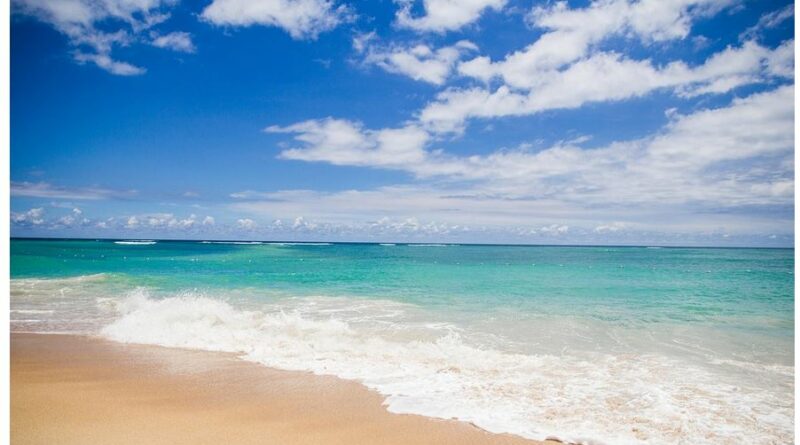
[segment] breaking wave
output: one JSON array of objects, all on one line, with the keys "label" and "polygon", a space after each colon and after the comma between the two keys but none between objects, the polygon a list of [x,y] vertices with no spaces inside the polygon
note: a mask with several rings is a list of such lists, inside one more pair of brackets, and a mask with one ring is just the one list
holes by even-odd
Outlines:
[{"label": "breaking wave", "polygon": [[535,439],[553,437],[572,442],[627,444],[639,443],[666,444],[685,442],[722,444],[791,442],[794,410],[790,386],[784,395],[726,382],[707,369],[655,354],[523,354],[497,348],[482,347],[471,341],[469,330],[416,313],[414,306],[387,301],[338,298],[300,298],[245,308],[202,294],[187,292],[156,299],[147,289],[136,289],[125,298],[112,302],[117,317],[99,331],[103,337],[116,341],[235,353],[246,360],[281,369],[309,371],[358,381],[385,395],[388,411],[467,421],[492,432],[507,432]]}]

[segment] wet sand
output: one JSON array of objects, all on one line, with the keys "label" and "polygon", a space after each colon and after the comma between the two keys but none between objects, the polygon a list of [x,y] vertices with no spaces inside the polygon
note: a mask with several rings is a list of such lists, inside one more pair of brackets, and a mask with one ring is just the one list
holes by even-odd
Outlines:
[{"label": "wet sand", "polygon": [[542,444],[514,436],[491,434],[465,422],[388,413],[382,405],[382,396],[354,382],[306,373],[275,370],[239,360],[228,354],[181,350],[149,346],[125,345],[86,337],[61,335],[11,334],[11,443],[15,445],[32,444],[93,445],[132,444],[287,444],[399,444]]}]

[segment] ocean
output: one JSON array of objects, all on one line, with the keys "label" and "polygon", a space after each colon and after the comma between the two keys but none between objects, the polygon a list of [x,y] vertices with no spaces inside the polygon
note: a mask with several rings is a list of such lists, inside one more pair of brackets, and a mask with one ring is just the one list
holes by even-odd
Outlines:
[{"label": "ocean", "polygon": [[73,240],[11,240],[11,332],[78,333],[124,342],[237,353],[243,359],[279,369],[307,371],[358,381],[384,395],[388,411],[467,421],[488,431],[600,444],[769,444],[794,442],[794,250],[788,249],[509,246],[417,244],[383,244]]}]

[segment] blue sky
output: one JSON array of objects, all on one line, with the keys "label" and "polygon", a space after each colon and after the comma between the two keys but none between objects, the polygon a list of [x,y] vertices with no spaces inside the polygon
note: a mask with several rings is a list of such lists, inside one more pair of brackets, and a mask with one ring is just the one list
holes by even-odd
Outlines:
[{"label": "blue sky", "polygon": [[217,0],[198,2],[147,0],[13,0],[11,36],[11,219],[13,236],[293,240],[789,246],[793,244],[794,156],[794,8],[789,1],[685,0],[607,0],[592,2],[489,0],[443,0],[346,2],[323,0]]}]

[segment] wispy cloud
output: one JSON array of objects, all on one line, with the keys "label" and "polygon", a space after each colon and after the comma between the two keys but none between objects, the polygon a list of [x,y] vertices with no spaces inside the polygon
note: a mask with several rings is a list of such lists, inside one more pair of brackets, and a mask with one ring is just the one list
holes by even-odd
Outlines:
[{"label": "wispy cloud", "polygon": [[44,182],[11,182],[11,197],[25,197],[55,199],[82,200],[100,200],[116,198],[131,198],[138,193],[134,190],[122,191],[96,187],[82,187],[74,188],[57,186]]},{"label": "wispy cloud", "polygon": [[156,47],[170,49],[174,51],[189,53],[193,53],[196,52],[196,48],[189,33],[185,32],[172,32],[161,35],[155,32],[151,34],[151,44]]},{"label": "wispy cloud", "polygon": [[784,7],[762,15],[756,24],[746,30],[739,36],[741,40],[750,40],[759,38],[764,31],[778,26],[788,20],[794,17],[794,4],[789,4]]},{"label": "wispy cloud", "polygon": [[169,17],[167,10],[175,2],[167,0],[104,0],[100,1],[86,0],[12,0],[12,11],[16,13],[31,16],[50,25],[69,39],[75,61],[79,63],[91,63],[113,74],[127,76],[144,74],[146,69],[128,62],[115,59],[112,54],[115,47],[126,46],[145,39],[142,33],[166,21]]}]

